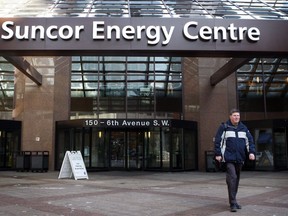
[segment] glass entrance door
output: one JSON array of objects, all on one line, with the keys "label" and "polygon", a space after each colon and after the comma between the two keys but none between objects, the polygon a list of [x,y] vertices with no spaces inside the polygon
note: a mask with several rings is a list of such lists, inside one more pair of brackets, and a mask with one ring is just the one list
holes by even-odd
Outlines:
[{"label": "glass entrance door", "polygon": [[[55,163],[55,168],[60,170],[64,157],[66,151],[77,150],[81,150],[84,157],[86,167],[88,171],[101,170],[161,170],[166,171],[197,170],[197,125],[195,122],[183,121],[175,121],[177,127],[172,127],[173,123],[168,127],[128,127],[118,127],[117,125],[109,127],[83,127],[83,120],[58,121],[56,127],[57,138],[55,146],[55,155],[57,155]],[[284,134],[278,134],[279,145],[283,138]],[[4,151],[0,145],[0,153]]]},{"label": "glass entrance door", "polygon": [[19,131],[14,132],[2,131],[0,129],[0,169],[4,169],[11,168],[14,166],[13,162],[14,162],[13,158],[14,158],[16,153],[19,151],[20,147]]},{"label": "glass entrance door", "polygon": [[110,138],[110,158],[111,168],[125,168],[126,164],[126,160],[125,147],[126,146],[125,131],[111,131]]},{"label": "glass entrance door", "polygon": [[143,165],[143,150],[144,138],[144,134],[143,132],[135,131],[128,131],[127,134],[127,153],[128,169],[142,169]]},{"label": "glass entrance door", "polygon": [[144,132],[140,131],[111,131],[110,136],[110,164],[112,169],[116,168],[123,169],[142,169],[143,167],[143,152],[144,136]]}]

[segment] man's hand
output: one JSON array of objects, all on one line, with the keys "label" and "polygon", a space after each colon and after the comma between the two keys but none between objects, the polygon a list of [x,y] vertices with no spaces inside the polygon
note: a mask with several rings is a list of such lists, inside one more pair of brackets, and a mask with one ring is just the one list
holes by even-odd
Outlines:
[{"label": "man's hand", "polygon": [[222,159],[222,157],[220,156],[216,156],[215,159],[220,162]]},{"label": "man's hand", "polygon": [[255,155],[251,153],[249,155],[249,160],[255,160]]}]

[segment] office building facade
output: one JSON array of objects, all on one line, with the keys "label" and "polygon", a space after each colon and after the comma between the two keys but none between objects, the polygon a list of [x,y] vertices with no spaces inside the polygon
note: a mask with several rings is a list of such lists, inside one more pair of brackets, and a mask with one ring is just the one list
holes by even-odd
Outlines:
[{"label": "office building facade", "polygon": [[247,124],[255,140],[257,153],[256,163],[247,163],[247,169],[266,170],[287,169],[288,161],[287,132],[288,50],[286,39],[288,31],[288,3],[284,1],[245,0],[203,1],[139,1],[135,0],[115,1],[21,1],[16,3],[10,0],[5,2],[5,6],[1,10],[0,48],[1,117],[1,149],[0,169],[14,169],[15,159],[20,151],[49,151],[49,169],[59,171],[66,151],[81,151],[87,170],[153,170],[166,171],[205,170],[209,165],[208,152],[213,151],[213,138],[220,123],[228,119],[229,110],[236,107],[241,110],[241,119]]}]

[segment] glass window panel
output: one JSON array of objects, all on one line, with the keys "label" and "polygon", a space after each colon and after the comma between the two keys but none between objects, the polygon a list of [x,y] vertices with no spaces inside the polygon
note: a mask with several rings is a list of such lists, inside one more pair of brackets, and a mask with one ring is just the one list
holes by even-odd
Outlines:
[{"label": "glass window panel", "polygon": [[129,81],[133,81],[144,80],[142,81],[146,80],[146,78],[147,74],[145,73],[128,73],[127,80]]},{"label": "glass window panel", "polygon": [[98,64],[96,63],[83,63],[83,70],[88,71],[98,71]]},{"label": "glass window panel", "polygon": [[181,73],[181,64],[172,63],[170,66],[170,71],[173,71],[175,73],[176,72]]},{"label": "glass window panel", "polygon": [[80,61],[80,56],[72,56],[72,61]]},{"label": "glass window panel", "polygon": [[148,78],[149,81],[154,81],[155,80],[155,76],[152,74],[150,75],[149,73]]},{"label": "glass window panel", "polygon": [[[116,113],[135,112],[143,112],[154,113],[156,104],[154,100],[155,96],[154,92],[156,92],[156,97],[160,99],[165,98],[167,106],[165,105],[160,108],[161,112],[166,110],[169,104],[178,104],[181,106],[182,102],[167,101],[168,98],[174,98],[181,97],[182,93],[181,57],[121,57],[105,56],[103,57],[86,59],[82,64],[88,66],[79,70],[72,71],[71,80],[71,97],[77,97],[81,96],[99,98],[93,102],[93,112],[106,113]],[[96,69],[100,65],[106,65],[101,69],[100,67],[98,72],[94,72],[91,68]],[[84,61],[84,57],[80,57],[80,60]],[[150,71],[147,71],[148,63]],[[81,68],[80,62],[73,62],[78,63]]]},{"label": "glass window panel", "polygon": [[[253,59],[249,64],[244,66],[238,70],[237,76],[240,105],[243,106],[243,111],[263,111],[263,105],[266,106],[267,112],[273,112],[282,111],[286,103],[284,99],[286,97],[288,88],[287,83],[287,75],[285,65],[281,62],[286,62],[287,58],[280,59],[278,58],[265,58],[263,59]],[[256,98],[262,99],[257,104],[262,104],[262,108],[250,99],[254,99]]]},{"label": "glass window panel", "polygon": [[256,70],[256,72],[261,73],[263,72],[261,71],[268,72],[272,72],[274,67],[273,65],[263,64],[263,67],[260,63],[260,66],[259,64]]},{"label": "glass window panel", "polygon": [[98,88],[98,84],[94,82],[85,82],[85,89],[97,89]]},{"label": "glass window panel", "polygon": [[116,81],[121,80],[125,80],[125,74],[121,73],[109,73],[105,74],[105,80],[110,81],[114,80]]},{"label": "glass window panel", "polygon": [[72,71],[81,71],[81,64],[79,63],[72,63]]},{"label": "glass window panel", "polygon": [[[215,18],[222,17],[220,18],[255,19],[287,19],[287,1],[246,1],[242,0],[220,1],[210,1],[204,0],[192,1],[144,1],[140,0],[120,1],[95,1],[93,2],[84,0],[80,1],[70,1],[66,0],[60,1],[27,1],[17,4],[13,1],[6,0],[2,0],[2,3],[5,7],[0,8],[1,17],[30,17],[34,16],[41,17],[178,17]],[[229,16],[229,14],[234,14],[238,14],[238,16]]]},{"label": "glass window panel", "polygon": [[260,129],[256,129],[255,132],[255,144],[257,153],[256,158],[256,167],[258,170],[262,170],[271,169],[274,167],[273,152],[273,144],[272,129],[270,128],[262,128]]},{"label": "glass window panel", "polygon": [[0,57],[0,85],[1,89],[0,94],[1,102],[0,111],[5,111],[5,112],[9,111],[10,112],[13,108],[14,87],[14,70],[15,70],[13,65],[7,62],[7,60],[2,57]]},{"label": "glass window panel", "polygon": [[83,85],[82,82],[76,83],[77,82],[73,82],[72,84],[71,82],[71,88],[74,89],[83,89]]},{"label": "glass window panel", "polygon": [[72,75],[71,78],[72,81],[81,81],[82,79],[82,75]]},{"label": "glass window panel", "polygon": [[110,62],[108,61],[121,62],[126,62],[126,57],[124,57],[118,56],[120,57],[116,56],[105,56],[103,59],[103,61]]},{"label": "glass window panel", "polygon": [[0,81],[7,80],[14,80],[14,70],[10,71],[5,71],[1,70],[1,65],[0,68]]},{"label": "glass window panel", "polygon": [[9,90],[7,89],[12,90],[10,89],[14,90],[14,81],[13,83],[11,82],[5,82],[3,83],[2,81],[1,86],[1,90]]},{"label": "glass window panel", "polygon": [[148,60],[148,57],[137,57],[131,56],[133,57],[130,56],[128,57],[127,58],[128,63],[130,61],[145,62],[149,61]]},{"label": "glass window panel", "polygon": [[181,57],[171,57],[171,62],[177,62],[181,63],[182,59]]},{"label": "glass window panel", "polygon": [[125,83],[117,82],[107,82],[106,84],[106,88],[109,89],[124,89],[125,85]]},{"label": "glass window panel", "polygon": [[[12,64],[3,62],[4,63],[0,63],[0,66],[1,70],[0,71],[14,71],[14,66]],[[4,61],[6,61],[5,59]]]},{"label": "glass window panel", "polygon": [[71,96],[74,97],[84,97],[84,92],[82,91],[71,91]]},{"label": "glass window panel", "polygon": [[162,61],[166,62],[169,61],[169,57],[163,57],[159,56],[161,57],[155,56],[157,57],[151,57],[151,61],[154,60],[152,61],[159,62],[164,62]]},{"label": "glass window panel", "polygon": [[167,80],[168,76],[167,78],[168,74],[166,73],[155,73],[155,80],[160,81]]},{"label": "glass window panel", "polygon": [[87,97],[96,97],[97,96],[97,92],[95,91],[86,91],[85,94]]},{"label": "glass window panel", "polygon": [[88,82],[91,81],[98,81],[98,74],[86,74],[88,73],[84,74],[84,80],[87,80]]},{"label": "glass window panel", "polygon": [[140,82],[134,82],[132,83],[128,83],[127,85],[127,89],[130,90],[140,90],[140,88],[142,88],[146,86],[144,83]]},{"label": "glass window panel", "polygon": [[158,71],[167,71],[169,67],[169,64],[165,63],[156,63],[155,66],[155,70]]},{"label": "glass window panel", "polygon": [[13,91],[6,91],[6,93],[7,97],[12,98],[14,97],[14,88]]},{"label": "glass window panel", "polygon": [[105,71],[125,71],[125,64],[123,63],[105,63]]},{"label": "glass window panel", "polygon": [[169,80],[177,81],[181,81],[182,79],[182,74],[180,73],[170,73],[169,78]]},{"label": "glass window panel", "polygon": [[127,66],[127,70],[130,71],[146,71],[147,65],[148,64],[142,63],[143,64],[139,63],[128,63]]}]

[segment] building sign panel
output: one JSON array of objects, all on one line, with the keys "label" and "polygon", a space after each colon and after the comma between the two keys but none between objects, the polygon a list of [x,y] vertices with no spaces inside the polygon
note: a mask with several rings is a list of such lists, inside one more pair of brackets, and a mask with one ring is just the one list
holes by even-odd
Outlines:
[{"label": "building sign panel", "polygon": [[132,127],[140,128],[147,127],[145,128],[152,127],[170,127],[171,125],[171,120],[169,119],[84,119],[83,122],[84,127],[108,127],[119,128],[123,127],[127,128]]},{"label": "building sign panel", "polygon": [[284,20],[253,20],[231,19],[203,19],[181,18],[139,18],[28,18],[0,18],[0,48],[3,53],[14,53],[35,51],[62,56],[64,52],[76,51],[80,54],[86,53],[86,54],[98,52],[104,54],[117,51],[122,54],[126,54],[130,52],[156,52],[179,51],[193,55],[199,55],[199,53],[231,53],[240,52],[279,53],[281,54],[288,53],[288,45],[286,42],[286,36],[288,33],[288,22]]}]

